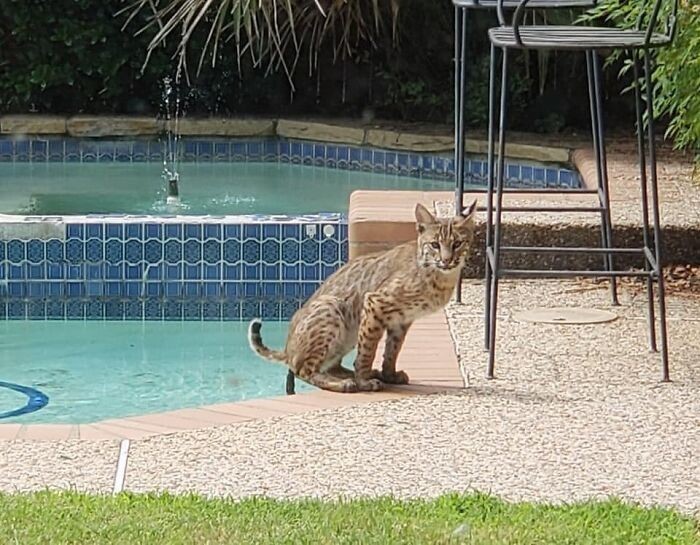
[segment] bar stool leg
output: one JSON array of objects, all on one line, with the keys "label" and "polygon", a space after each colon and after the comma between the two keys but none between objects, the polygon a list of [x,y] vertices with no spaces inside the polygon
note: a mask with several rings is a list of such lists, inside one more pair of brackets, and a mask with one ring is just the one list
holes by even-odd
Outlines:
[{"label": "bar stool leg", "polygon": [[[613,248],[613,243],[612,222],[610,208],[610,196],[605,139],[605,128],[603,116],[603,96],[601,71],[599,54],[595,51],[591,53],[592,57],[596,104],[597,123],[598,131],[598,140],[601,161],[603,189],[603,202],[607,248]],[[610,282],[611,300],[613,305],[619,305],[617,290],[617,281],[616,277],[611,277]],[[608,271],[614,271],[614,262],[612,254],[607,254],[607,263]]]},{"label": "bar stool leg", "polygon": [[644,72],[648,119],[648,133],[649,159],[654,237],[654,248],[658,286],[658,292],[662,369],[662,382],[670,382],[668,352],[668,345],[666,315],[665,292],[661,251],[662,245],[662,234],[660,222],[660,214],[658,192],[654,123],[654,92],[651,79],[651,67],[650,52],[644,51]]},{"label": "bar stool leg", "polygon": [[501,224],[504,176],[505,154],[506,101],[507,97],[507,66],[508,62],[507,49],[503,48],[502,53],[502,68],[499,125],[498,161],[497,172],[496,205],[493,252],[493,269],[491,282],[489,340],[489,351],[487,375],[489,379],[494,378],[495,358],[495,342],[497,309],[500,265]]},{"label": "bar stool leg", "polygon": [[[612,233],[608,187],[607,164],[605,149],[604,131],[602,115],[602,102],[599,70],[597,54],[593,51],[586,51],[586,58],[593,144],[596,161],[599,203],[601,208],[601,244],[603,248],[612,248]],[[618,305],[616,278],[610,277],[611,300],[613,305]],[[611,253],[603,256],[603,268],[607,271],[612,271],[614,266]]]},{"label": "bar stool leg", "polygon": [[[462,126],[464,114],[462,101],[463,97],[461,93],[462,87],[462,75],[463,61],[461,45],[461,29],[462,11],[459,7],[455,7],[454,12],[455,23],[454,32],[454,140],[455,205],[455,215],[460,215],[462,210],[463,202],[463,163],[464,145],[462,141]],[[461,303],[462,274],[460,274],[457,284],[455,297],[457,303]]]},{"label": "bar stool leg", "polygon": [[[640,175],[640,188],[642,204],[642,231],[644,248],[653,251],[650,243],[648,201],[646,162],[644,140],[645,136],[642,109],[642,103],[640,85],[641,69],[639,56],[636,51],[632,52],[637,133],[637,141]],[[648,335],[650,350],[658,352],[656,335],[653,280],[651,276],[646,278],[647,291],[647,305]],[[650,264],[648,258],[644,255],[644,272],[650,272]]]},{"label": "bar stool leg", "polygon": [[496,111],[495,110],[496,60],[497,50],[492,43],[490,54],[489,85],[489,102],[488,143],[486,209],[485,242],[485,299],[484,310],[485,314],[484,325],[485,333],[484,342],[485,350],[490,349],[490,311],[492,270],[488,255],[488,248],[492,245],[493,233],[493,201],[494,179],[494,128]]}]

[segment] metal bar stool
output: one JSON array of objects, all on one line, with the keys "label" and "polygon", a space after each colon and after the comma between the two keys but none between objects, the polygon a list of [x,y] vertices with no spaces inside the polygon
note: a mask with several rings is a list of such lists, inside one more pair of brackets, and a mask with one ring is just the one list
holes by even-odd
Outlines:
[{"label": "metal bar stool", "polygon": [[[655,0],[650,12],[641,12],[635,31],[604,27],[564,26],[521,26],[525,9],[530,0],[521,0],[513,16],[512,25],[506,24],[503,10],[507,2],[498,0],[498,12],[501,26],[488,30],[492,47],[489,88],[490,104],[494,104],[496,49],[502,50],[502,66],[497,161],[494,173],[494,148],[495,110],[491,108],[489,116],[489,139],[487,216],[494,219],[492,238],[487,239],[487,264],[489,284],[487,343],[489,353],[487,377],[494,377],[496,321],[499,280],[504,277],[607,277],[638,276],[647,279],[649,335],[650,349],[657,351],[654,293],[653,282],[657,282],[660,342],[662,366],[662,382],[670,381],[664,284],[662,265],[662,236],[660,220],[654,132],[654,96],[651,75],[653,49],[671,44],[675,34],[679,0]],[[611,246],[612,232],[610,218],[604,219],[602,248],[578,247],[511,247],[502,245],[501,220],[503,211],[506,111],[508,51],[512,49],[530,49],[580,51],[586,54],[593,143],[602,198],[603,214],[609,214],[609,200],[603,124],[603,110],[599,50],[622,50],[631,53],[633,62],[638,148],[641,185],[643,248],[615,248]],[[507,269],[501,267],[501,254],[518,252],[568,254],[600,254],[606,258],[604,270],[541,270]],[[616,254],[633,254],[642,257],[644,271],[613,270],[612,257]],[[648,140],[648,176],[642,105],[642,71],[648,120],[646,129]],[[665,30],[657,32],[662,7],[668,7]],[[651,211],[653,230],[649,226],[649,185],[651,194]],[[495,211],[492,197],[495,176]],[[645,16],[649,16],[644,29]]]},{"label": "metal bar stool", "polygon": [[[465,136],[464,109],[466,90],[466,45],[467,11],[471,9],[499,9],[498,0],[453,0],[455,11],[455,49],[454,53],[455,65],[455,122],[455,198],[456,214],[462,214],[465,173],[464,168],[465,152]],[[599,0],[533,0],[527,5],[527,9],[564,9],[585,8],[595,6]],[[564,191],[580,193],[598,193],[600,198],[601,222],[601,234],[604,247],[610,247],[613,243],[607,236],[608,232],[609,214],[606,214],[604,190],[600,186],[598,190],[584,189],[576,190],[568,189]],[[488,351],[489,345],[490,274],[492,270],[486,265],[485,276],[484,344]],[[493,237],[493,217],[487,205],[486,238],[486,248]],[[558,190],[530,188],[504,191],[535,194],[545,192],[550,194]],[[514,9],[520,6],[520,0],[506,0],[500,4],[500,16],[503,17],[503,8]],[[617,304],[617,291],[614,277],[611,281],[611,295],[613,304]],[[523,212],[551,211],[551,208],[534,207],[527,209],[518,209]],[[456,302],[461,303],[461,276],[456,291]],[[488,136],[489,154],[492,154],[493,136],[491,130]],[[611,258],[604,256],[606,270],[612,270]],[[494,108],[493,95],[489,95],[489,109],[490,115]],[[487,193],[491,198],[491,192],[486,188],[471,191]],[[492,62],[491,70],[495,69]],[[602,178],[599,185],[603,184]],[[493,45],[491,55],[493,56]]]}]

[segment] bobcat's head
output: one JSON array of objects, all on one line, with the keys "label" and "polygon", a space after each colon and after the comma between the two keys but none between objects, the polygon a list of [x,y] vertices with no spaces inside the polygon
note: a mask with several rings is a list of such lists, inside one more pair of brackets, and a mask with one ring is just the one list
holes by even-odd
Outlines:
[{"label": "bobcat's head", "polygon": [[463,216],[458,216],[448,219],[439,219],[434,216],[421,204],[416,204],[415,213],[418,235],[417,241],[418,261],[422,267],[433,268],[446,274],[462,267],[473,239],[474,219],[476,208],[476,199],[466,210]]}]

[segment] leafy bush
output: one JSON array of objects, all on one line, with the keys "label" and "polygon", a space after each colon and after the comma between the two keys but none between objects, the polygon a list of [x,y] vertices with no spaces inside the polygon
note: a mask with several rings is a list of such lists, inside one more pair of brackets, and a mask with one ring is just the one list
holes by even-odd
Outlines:
[{"label": "leafy bush", "polygon": [[[689,148],[695,150],[700,154],[700,93],[698,93],[700,78],[700,5],[693,0],[681,0],[679,6],[676,38],[672,45],[658,50],[653,76],[656,115],[668,117],[667,136],[672,138],[677,148]],[[642,17],[648,18],[653,2],[631,2],[627,0],[606,0],[601,5],[590,11],[584,19],[589,21],[602,18],[624,28],[634,28],[641,13]],[[670,13],[674,0],[665,0],[659,20],[662,23]],[[621,69],[621,74],[630,73],[630,61],[626,60]]]}]

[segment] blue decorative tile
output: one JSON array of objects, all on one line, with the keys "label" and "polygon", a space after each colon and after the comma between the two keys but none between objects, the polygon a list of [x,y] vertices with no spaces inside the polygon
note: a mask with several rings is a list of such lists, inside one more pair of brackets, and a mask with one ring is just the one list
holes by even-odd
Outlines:
[{"label": "blue decorative tile", "polygon": [[314,282],[309,282],[301,284],[302,292],[302,298],[306,300],[317,290],[318,284]]},{"label": "blue decorative tile", "polygon": [[283,264],[281,268],[282,278],[284,281],[288,281],[299,280],[300,276],[300,265],[289,265]]},{"label": "blue decorative tile", "polygon": [[204,261],[211,264],[219,262],[221,260],[222,248],[222,243],[218,240],[211,239],[204,242],[202,252]]},{"label": "blue decorative tile", "polygon": [[68,319],[81,319],[81,320],[85,318],[85,307],[82,301],[73,300],[67,302],[65,306],[65,317]]},{"label": "blue decorative tile", "polygon": [[185,320],[201,320],[202,316],[201,311],[201,303],[192,301],[188,301],[183,304],[183,316]]},{"label": "blue decorative tile", "polygon": [[260,158],[262,150],[261,143],[253,141],[248,143],[247,150],[247,156],[248,160],[254,160]]},{"label": "blue decorative tile", "polygon": [[242,292],[242,285],[238,282],[223,282],[223,297],[230,299],[240,299]]},{"label": "blue decorative tile", "polygon": [[52,280],[60,280],[64,279],[65,275],[65,270],[62,264],[56,264],[48,263],[47,265],[46,278]]},{"label": "blue decorative tile", "polygon": [[101,297],[103,294],[103,282],[85,282],[85,295],[88,297]]},{"label": "blue decorative tile", "polygon": [[34,300],[29,302],[27,306],[27,319],[45,319],[45,302],[43,301]]},{"label": "blue decorative tile", "polygon": [[48,142],[45,140],[32,140],[30,145],[31,149],[31,155],[32,161],[39,162],[46,161],[48,158]]},{"label": "blue decorative tile", "polygon": [[258,224],[243,224],[243,238],[252,238],[258,240],[261,238],[262,227]]},{"label": "blue decorative tile", "polygon": [[241,306],[239,301],[227,301],[222,304],[222,316],[224,320],[236,320],[236,321],[241,319]]},{"label": "blue decorative tile", "polygon": [[124,225],[125,235],[125,239],[135,239],[139,240],[139,241],[143,239],[143,225],[141,224],[129,223]]},{"label": "blue decorative tile", "polygon": [[166,320],[181,320],[183,313],[182,303],[174,301],[165,301],[163,304],[163,315]]},{"label": "blue decorative tile", "polygon": [[147,263],[153,264],[161,262],[163,258],[163,243],[159,240],[151,239],[146,242],[144,246],[144,258]]},{"label": "blue decorative tile", "polygon": [[27,274],[26,273],[26,265],[22,264],[23,265],[14,265],[10,264],[9,266],[7,275],[9,279],[18,280],[22,280],[26,279]]},{"label": "blue decorative tile", "polygon": [[119,281],[109,281],[104,283],[104,295],[110,297],[118,297],[122,296],[122,283]]},{"label": "blue decorative tile", "polygon": [[222,306],[220,303],[209,301],[202,303],[202,315],[205,320],[211,320],[213,321],[220,320],[222,315]]},{"label": "blue decorative tile", "polygon": [[187,280],[202,280],[202,269],[201,265],[184,265],[184,278]]},{"label": "blue decorative tile", "polygon": [[16,161],[28,161],[30,156],[30,149],[29,140],[14,140],[14,155]]},{"label": "blue decorative tile", "polygon": [[119,224],[110,223],[105,225],[106,238],[124,239],[124,224]]},{"label": "blue decorative tile", "polygon": [[166,262],[171,263],[177,263],[182,260],[183,252],[183,247],[181,242],[177,240],[168,240],[164,246],[164,258]]},{"label": "blue decorative tile", "polygon": [[[131,161],[133,154],[132,143],[127,141],[115,141],[113,144],[113,155],[115,160],[121,162],[126,162]],[[142,156],[146,155],[143,152],[141,155]]]},{"label": "blue decorative tile", "polygon": [[199,298],[201,295],[201,282],[195,282],[191,281],[189,282],[183,283],[183,293],[184,297],[191,298]]},{"label": "blue decorative tile", "polygon": [[230,148],[228,142],[214,142],[214,157],[216,160],[227,161],[230,159]]},{"label": "blue decorative tile", "polygon": [[54,161],[62,161],[64,157],[64,139],[50,139],[48,142],[48,156],[49,160]]},{"label": "blue decorative tile", "polygon": [[13,240],[8,241],[6,246],[7,258],[10,263],[19,263],[25,260],[25,243],[22,241],[13,239]]},{"label": "blue decorative tile", "polygon": [[7,292],[10,297],[24,297],[25,291],[26,282],[22,281],[23,282],[13,282],[11,281],[7,283]]},{"label": "blue decorative tile", "polygon": [[222,227],[224,227],[224,238],[229,239],[233,238],[237,239],[241,238],[241,226],[238,224],[226,224]]},{"label": "blue decorative tile", "polygon": [[159,282],[146,282],[144,285],[144,295],[148,297],[159,297],[163,294],[161,292],[162,290],[162,284]]},{"label": "blue decorative tile", "polygon": [[185,224],[184,227],[185,239],[192,239],[201,240],[203,231],[201,224]]},{"label": "blue decorative tile", "polygon": [[104,305],[105,318],[109,320],[122,320],[124,317],[124,303],[120,301],[106,301]]},{"label": "blue decorative tile", "polygon": [[182,282],[178,281],[168,281],[163,283],[163,291],[164,297],[169,298],[176,298],[181,296],[182,290]]},{"label": "blue decorative tile", "polygon": [[90,262],[97,262],[103,260],[103,244],[102,240],[96,239],[94,238],[89,240],[85,244],[85,259]]},{"label": "blue decorative tile", "polygon": [[164,224],[164,239],[173,239],[182,240],[183,236],[183,226],[180,224]]},{"label": "blue decorative tile", "polygon": [[123,250],[124,246],[122,242],[115,239],[111,239],[106,242],[105,247],[105,258],[108,263],[115,265],[123,261]]},{"label": "blue decorative tile", "polygon": [[133,300],[124,302],[124,318],[128,320],[141,320],[143,317],[143,305],[141,301],[137,300]]},{"label": "blue decorative tile", "polygon": [[133,240],[129,240],[125,243],[124,258],[127,263],[136,264],[143,260],[143,243],[139,240],[135,240],[131,239]]},{"label": "blue decorative tile", "polygon": [[146,240],[151,239],[162,239],[163,228],[162,224],[149,223],[144,225],[145,237]]},{"label": "blue decorative tile", "polygon": [[223,265],[223,278],[226,280],[238,280],[241,278],[242,266],[240,265]]},{"label": "blue decorative tile", "polygon": [[148,143],[143,141],[134,141],[132,148],[132,160],[137,161],[146,161],[148,154]]},{"label": "blue decorative tile", "polygon": [[90,239],[91,238],[95,238],[102,239],[104,232],[104,225],[100,223],[92,223],[90,224],[86,224],[85,227],[86,238]]},{"label": "blue decorative tile", "polygon": [[231,152],[233,159],[237,161],[241,161],[245,160],[247,154],[246,151],[246,143],[237,141],[231,143]]},{"label": "blue decorative tile", "polygon": [[261,280],[261,269],[259,265],[244,265],[242,269],[242,280]]},{"label": "blue decorative tile", "polygon": [[325,263],[330,264],[337,263],[339,256],[339,252],[338,243],[334,240],[328,239],[321,242],[321,260]]},{"label": "blue decorative tile", "polygon": [[305,281],[319,280],[320,276],[319,265],[316,264],[312,265],[301,265],[301,279]]},{"label": "blue decorative tile", "polygon": [[66,318],[64,303],[57,301],[46,301],[46,318],[53,320],[62,320]]},{"label": "blue decorative tile", "polygon": [[271,264],[278,263],[280,259],[280,245],[278,240],[274,239],[268,239],[263,242],[262,247],[262,259],[264,263]]},{"label": "blue decorative tile", "polygon": [[72,139],[68,139],[64,141],[65,151],[64,160],[68,162],[73,162],[80,161],[81,158],[80,153],[80,145],[78,140]]},{"label": "blue decorative tile", "polygon": [[0,262],[5,260],[6,254],[6,242],[2,240],[0,240]]},{"label": "blue decorative tile", "polygon": [[217,282],[205,282],[203,285],[203,291],[202,295],[206,298],[218,298],[221,294],[221,284]]},{"label": "blue decorative tile", "polygon": [[164,278],[167,280],[180,280],[183,276],[182,267],[181,263],[176,265],[165,265],[164,272]]},{"label": "blue decorative tile", "polygon": [[299,261],[300,257],[300,247],[299,243],[295,240],[287,239],[282,242],[281,249],[281,258],[283,262],[288,263],[295,263]]},{"label": "blue decorative tile", "polygon": [[104,319],[104,307],[102,302],[95,300],[85,302],[85,313],[86,319],[91,320],[100,320]]},{"label": "blue decorative tile", "polygon": [[282,238],[287,239],[294,239],[298,240],[302,238],[301,231],[301,224],[282,224]]},{"label": "blue decorative tile", "polygon": [[4,139],[0,139],[0,157],[3,161],[7,161],[12,159],[13,153],[13,144],[11,140]]},{"label": "blue decorative tile", "polygon": [[307,239],[302,242],[301,247],[301,258],[303,262],[309,264],[318,262],[319,258],[319,245],[315,240]]},{"label": "blue decorative tile", "polygon": [[41,298],[45,297],[44,286],[43,282],[28,282],[26,288],[26,296],[30,298]]},{"label": "blue decorative tile", "polygon": [[262,274],[262,279],[268,281],[275,280],[279,280],[281,277],[281,268],[279,264],[274,265],[263,265],[261,270]]},{"label": "blue decorative tile", "polygon": [[205,264],[203,267],[203,278],[207,280],[222,280],[222,268],[220,264],[211,265]]},{"label": "blue decorative tile", "polygon": [[26,244],[26,257],[29,262],[34,263],[38,263],[46,258],[44,256],[44,251],[45,247],[43,241],[35,239],[31,239]]},{"label": "blue decorative tile", "polygon": [[62,282],[47,282],[45,285],[45,291],[46,297],[55,299],[64,297],[64,287]]},{"label": "blue decorative tile", "polygon": [[85,275],[84,272],[84,268],[82,264],[74,265],[66,265],[65,271],[66,273],[66,278],[73,280],[83,279]]},{"label": "blue decorative tile", "polygon": [[241,306],[241,311],[242,319],[246,321],[256,318],[258,318],[261,316],[260,309],[260,304],[258,301],[244,300]]},{"label": "blue decorative tile", "polygon": [[219,224],[206,224],[203,226],[204,232],[204,239],[213,239],[220,240],[222,232],[222,226]]},{"label": "blue decorative tile", "polygon": [[197,142],[192,140],[182,140],[181,143],[183,150],[182,158],[186,161],[195,161],[197,158]]},{"label": "blue decorative tile", "polygon": [[97,156],[99,161],[104,162],[112,162],[114,158],[114,142],[99,142],[97,149]]},{"label": "blue decorative tile", "polygon": [[299,307],[299,303],[297,301],[283,300],[281,304],[280,315],[281,320],[290,320]]},{"label": "blue decorative tile", "polygon": [[84,294],[84,286],[83,282],[77,282],[67,282],[65,285],[65,292],[67,297],[82,297]]},{"label": "blue decorative tile", "polygon": [[161,302],[157,299],[153,298],[149,298],[144,301],[144,318],[149,319],[162,319],[162,306]]},{"label": "blue decorative tile", "polygon": [[44,263],[39,264],[33,264],[27,265],[26,269],[28,278],[34,280],[40,280],[46,278],[46,268]]},{"label": "blue decorative tile", "polygon": [[521,169],[521,181],[530,182],[534,181],[533,169],[531,166],[527,166],[523,165]]},{"label": "blue decorative tile", "polygon": [[197,160],[210,160],[213,155],[213,141],[198,141]]},{"label": "blue decorative tile", "polygon": [[184,244],[184,249],[183,253],[185,262],[192,264],[201,262],[202,256],[202,243],[198,240],[187,240]]},{"label": "blue decorative tile", "polygon": [[24,302],[20,301],[10,301],[7,305],[7,311],[6,309],[8,319],[26,319],[26,307]]},{"label": "blue decorative tile", "polygon": [[242,248],[242,254],[244,262],[250,264],[256,263],[260,261],[260,244],[258,240],[249,240],[244,241]]},{"label": "blue decorative tile", "polygon": [[81,240],[75,239],[70,239],[65,243],[65,248],[66,260],[72,263],[76,264],[82,262],[84,258],[84,244]]}]

